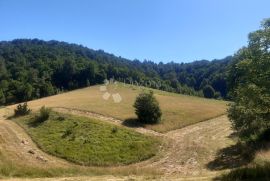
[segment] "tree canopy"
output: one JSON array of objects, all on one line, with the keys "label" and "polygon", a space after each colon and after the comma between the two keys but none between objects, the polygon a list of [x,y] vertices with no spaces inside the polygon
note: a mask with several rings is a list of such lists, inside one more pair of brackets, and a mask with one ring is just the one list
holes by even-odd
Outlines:
[{"label": "tree canopy", "polygon": [[234,61],[230,69],[229,78],[229,84],[231,88],[231,94],[235,103],[231,105],[229,112],[229,116],[232,121],[234,127],[243,139],[255,138],[266,130],[270,128],[270,57],[270,19],[266,19],[262,24],[262,28],[249,34],[249,41],[248,46],[241,49],[235,56]]},{"label": "tree canopy", "polygon": [[44,41],[37,39],[18,39],[11,41],[1,41],[0,44],[0,105],[21,102],[52,95],[65,91],[102,83],[107,78],[113,78],[119,81],[130,83],[135,83],[157,89],[189,95],[203,96],[202,90],[206,85],[210,85],[225,99],[227,95],[227,85],[225,77],[225,73],[231,61],[232,57],[226,57],[226,59],[209,61],[205,60],[188,63],[177,63],[171,62],[166,64],[162,63],[156,63],[146,60],[142,62],[137,60],[130,60],[107,53],[102,50],[93,50],[83,46],[79,45],[56,41]]}]

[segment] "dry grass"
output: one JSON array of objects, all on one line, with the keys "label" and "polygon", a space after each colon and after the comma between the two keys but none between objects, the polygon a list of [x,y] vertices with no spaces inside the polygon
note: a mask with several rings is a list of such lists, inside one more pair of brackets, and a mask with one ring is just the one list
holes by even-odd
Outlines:
[{"label": "dry grass", "polygon": [[[120,103],[116,103],[115,104],[111,96],[108,100],[103,100],[102,95],[105,93],[99,90],[100,86],[94,86],[57,95],[29,102],[30,108],[37,109],[44,105],[51,107],[61,107],[72,108],[90,111],[124,120],[136,117],[134,113],[133,104],[137,95],[145,88],[136,87],[130,85],[118,84],[118,86],[110,85],[108,87],[108,92],[112,94],[117,93],[121,94],[122,100]],[[165,132],[183,127],[192,124],[213,118],[226,113],[227,102],[183,95],[164,92],[163,91],[153,90],[159,102],[163,113],[162,122],[156,125],[149,125],[145,127],[161,132]],[[12,110],[15,106],[11,106]]]}]

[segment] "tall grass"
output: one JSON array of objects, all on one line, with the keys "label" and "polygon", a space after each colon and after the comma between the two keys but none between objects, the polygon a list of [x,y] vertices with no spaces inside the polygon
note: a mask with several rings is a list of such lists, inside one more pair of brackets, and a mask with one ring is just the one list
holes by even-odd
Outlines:
[{"label": "tall grass", "polygon": [[155,138],[143,135],[132,130],[95,120],[83,117],[80,117],[52,112],[48,120],[39,124],[36,124],[34,115],[27,116],[15,119],[20,125],[22,125],[32,138],[42,150],[51,154],[81,165],[101,166],[122,165],[128,164],[144,160],[153,156],[157,153],[158,149],[159,141]]}]

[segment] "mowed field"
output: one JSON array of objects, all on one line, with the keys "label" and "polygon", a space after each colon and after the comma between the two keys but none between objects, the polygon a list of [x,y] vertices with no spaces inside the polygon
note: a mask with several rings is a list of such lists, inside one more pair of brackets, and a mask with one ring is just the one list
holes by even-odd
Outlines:
[{"label": "mowed field", "polygon": [[[140,92],[150,90],[147,88],[139,87],[126,84],[119,84],[110,84],[106,86],[106,90],[101,90],[101,85],[94,86],[65,93],[37,100],[31,101],[28,103],[31,109],[36,110],[44,105],[48,107],[61,107],[92,112],[107,116],[113,117],[122,120],[122,121],[135,119],[136,117],[133,106],[136,97]],[[161,123],[156,125],[148,125],[145,127],[160,132],[166,132],[172,130],[181,128],[192,124],[210,119],[225,114],[228,102],[183,95],[165,92],[157,90],[153,90],[155,95],[159,102],[163,114]],[[121,102],[116,103],[113,99],[112,94],[119,94],[121,97]],[[107,92],[110,96],[105,99],[103,97]],[[8,108],[14,109],[15,105]]]}]

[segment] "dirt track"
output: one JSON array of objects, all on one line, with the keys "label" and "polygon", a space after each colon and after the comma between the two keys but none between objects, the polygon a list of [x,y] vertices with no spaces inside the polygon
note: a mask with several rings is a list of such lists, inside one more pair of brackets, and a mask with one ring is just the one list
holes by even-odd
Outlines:
[{"label": "dirt track", "polygon": [[163,170],[166,175],[171,175],[173,174],[185,176],[194,176],[211,175],[215,175],[216,173],[209,170],[206,166],[210,161],[215,159],[216,152],[234,142],[227,137],[233,132],[230,128],[230,123],[225,115],[220,117],[203,122],[192,125],[187,127],[169,132],[165,134],[167,138],[172,139],[172,144],[169,148],[164,157],[150,165],[155,166]]},{"label": "dirt track", "polygon": [[[172,177],[182,177],[186,179],[198,179],[202,180],[213,177],[218,173],[207,168],[206,164],[215,159],[216,152],[221,149],[233,143],[229,136],[232,132],[229,121],[225,115],[220,117],[216,118],[189,126],[163,134],[142,128],[135,128],[135,130],[144,133],[162,137],[170,143],[164,154],[159,158],[151,159],[140,163],[134,164],[134,166],[157,169],[164,172],[165,176]],[[39,150],[22,128],[20,128],[17,124],[5,119],[3,109],[0,112],[0,149],[4,150],[8,157],[13,159],[15,161],[23,162],[30,165],[35,165],[39,167],[47,167],[56,166],[65,167],[73,164],[49,155]],[[105,117],[102,118],[101,116],[76,110],[70,111],[69,109],[69,113],[91,117],[99,118],[99,119],[112,122],[115,124],[123,125],[119,121],[113,118]],[[66,179],[62,178],[62,180],[89,180],[89,177],[81,177],[79,178],[74,178]],[[97,181],[101,179],[99,178],[116,180],[116,177],[105,176],[103,177],[96,177]],[[64,109],[57,111],[68,111]],[[121,180],[126,178],[118,178]],[[136,179],[140,180],[140,176]],[[32,154],[30,150],[34,151]],[[95,178],[92,176],[91,180]]]},{"label": "dirt track", "polygon": [[0,151],[1,149],[3,154],[14,162],[18,162],[33,166],[42,167],[48,167],[57,166],[64,167],[70,165],[68,162],[58,158],[49,155],[45,153],[39,149],[37,147],[23,129],[13,122],[5,119],[3,113],[4,112],[0,112]]},{"label": "dirt track", "polygon": [[[84,116],[101,120],[112,123],[119,126],[123,126],[122,124],[122,120],[121,120],[111,117],[106,116],[99,114],[93,112],[76,109],[72,109],[68,108],[58,107],[59,108],[54,108],[54,110],[60,112],[67,113],[80,116]],[[132,129],[143,134],[146,134],[156,136],[164,136],[164,134],[154,131],[155,130],[146,129],[142,127],[134,127]]]}]

